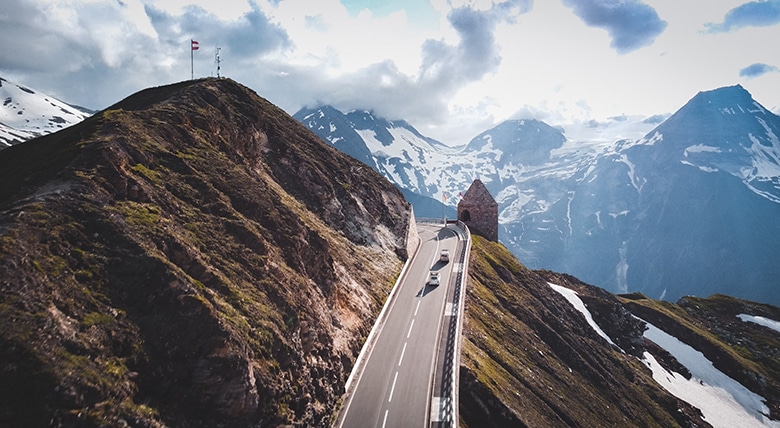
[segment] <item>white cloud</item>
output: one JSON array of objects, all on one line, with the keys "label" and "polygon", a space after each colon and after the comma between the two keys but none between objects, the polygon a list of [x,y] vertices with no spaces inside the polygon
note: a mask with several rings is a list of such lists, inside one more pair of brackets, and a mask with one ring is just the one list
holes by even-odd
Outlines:
[{"label": "white cloud", "polygon": [[[756,63],[780,67],[780,57],[765,41],[780,39],[780,25],[744,26],[728,32],[710,33],[706,24],[728,22],[745,0],[629,1],[615,13],[607,13],[603,2],[532,1],[431,0],[429,6],[405,2],[353,2],[349,9],[336,0],[124,0],[120,2],[64,0],[8,0],[0,19],[0,38],[16,41],[0,45],[0,74],[86,107],[102,108],[140,89],[189,78],[189,38],[194,38],[202,44],[194,59],[197,76],[214,74],[213,49],[222,47],[222,73],[248,86],[292,114],[305,104],[326,103],[342,108],[369,108],[392,119],[406,119],[423,133],[449,144],[461,144],[502,120],[529,113],[555,126],[570,123],[604,122],[613,116],[669,114],[700,91],[740,83],[770,110],[780,111],[780,73],[754,73]],[[630,35],[630,10],[641,11],[650,30]]]}]

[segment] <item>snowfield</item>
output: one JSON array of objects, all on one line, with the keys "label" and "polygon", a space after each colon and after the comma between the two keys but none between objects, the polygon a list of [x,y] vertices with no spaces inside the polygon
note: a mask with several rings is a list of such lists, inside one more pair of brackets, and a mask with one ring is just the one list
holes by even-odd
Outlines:
[{"label": "snowfield", "polygon": [[0,77],[0,131],[0,147],[22,142],[38,136],[55,132],[86,119],[90,114],[67,104],[55,98],[9,81]]}]

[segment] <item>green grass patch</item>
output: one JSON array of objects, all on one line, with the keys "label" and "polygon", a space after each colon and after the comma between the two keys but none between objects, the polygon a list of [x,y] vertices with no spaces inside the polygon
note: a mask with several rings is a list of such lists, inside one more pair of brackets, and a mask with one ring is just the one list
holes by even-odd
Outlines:
[{"label": "green grass patch", "polygon": [[107,314],[96,312],[91,312],[84,316],[80,324],[85,327],[90,327],[96,325],[107,325],[111,324],[115,321],[113,317]]},{"label": "green grass patch", "polygon": [[156,184],[163,184],[163,177],[161,173],[149,168],[144,165],[139,163],[133,166],[131,170],[139,174],[148,180]]},{"label": "green grass patch", "polygon": [[152,204],[140,203],[132,201],[118,201],[111,209],[123,215],[128,223],[145,228],[154,228],[160,222],[161,214],[160,208],[157,206]]}]

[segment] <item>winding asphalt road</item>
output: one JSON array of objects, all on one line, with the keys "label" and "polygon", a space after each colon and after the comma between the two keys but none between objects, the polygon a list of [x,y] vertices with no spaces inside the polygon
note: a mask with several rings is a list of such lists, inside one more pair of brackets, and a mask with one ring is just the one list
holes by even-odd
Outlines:
[{"label": "winding asphalt road", "polygon": [[[346,397],[335,426],[343,428],[360,427],[428,427],[431,422],[432,391],[435,367],[442,365],[437,363],[440,330],[445,317],[446,302],[452,281],[460,267],[458,260],[463,251],[463,244],[453,226],[418,224],[418,230],[421,240],[420,248],[412,260],[389,305],[381,329],[377,331],[373,348],[366,353],[362,369],[355,378],[353,390]],[[441,285],[437,287],[425,285],[431,270],[439,271],[441,275]],[[448,249],[452,260],[446,263],[439,261],[441,249]]]}]

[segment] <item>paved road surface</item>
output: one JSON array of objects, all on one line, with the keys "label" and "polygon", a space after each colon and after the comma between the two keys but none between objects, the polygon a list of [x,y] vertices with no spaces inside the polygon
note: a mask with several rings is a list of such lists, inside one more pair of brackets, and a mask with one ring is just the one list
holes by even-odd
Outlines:
[{"label": "paved road surface", "polygon": [[[455,231],[442,225],[418,224],[421,246],[408,268],[405,280],[398,285],[397,295],[388,310],[386,321],[377,335],[373,350],[367,355],[362,375],[355,379],[354,389],[344,403],[338,426],[346,428],[357,427],[429,427],[433,370],[436,357],[439,331],[443,318],[445,301],[453,274],[454,258],[459,251],[460,242]],[[430,270],[438,270],[441,275],[441,285],[437,287],[425,286]],[[442,249],[448,249],[453,260],[448,263],[439,262],[439,256]]]}]

